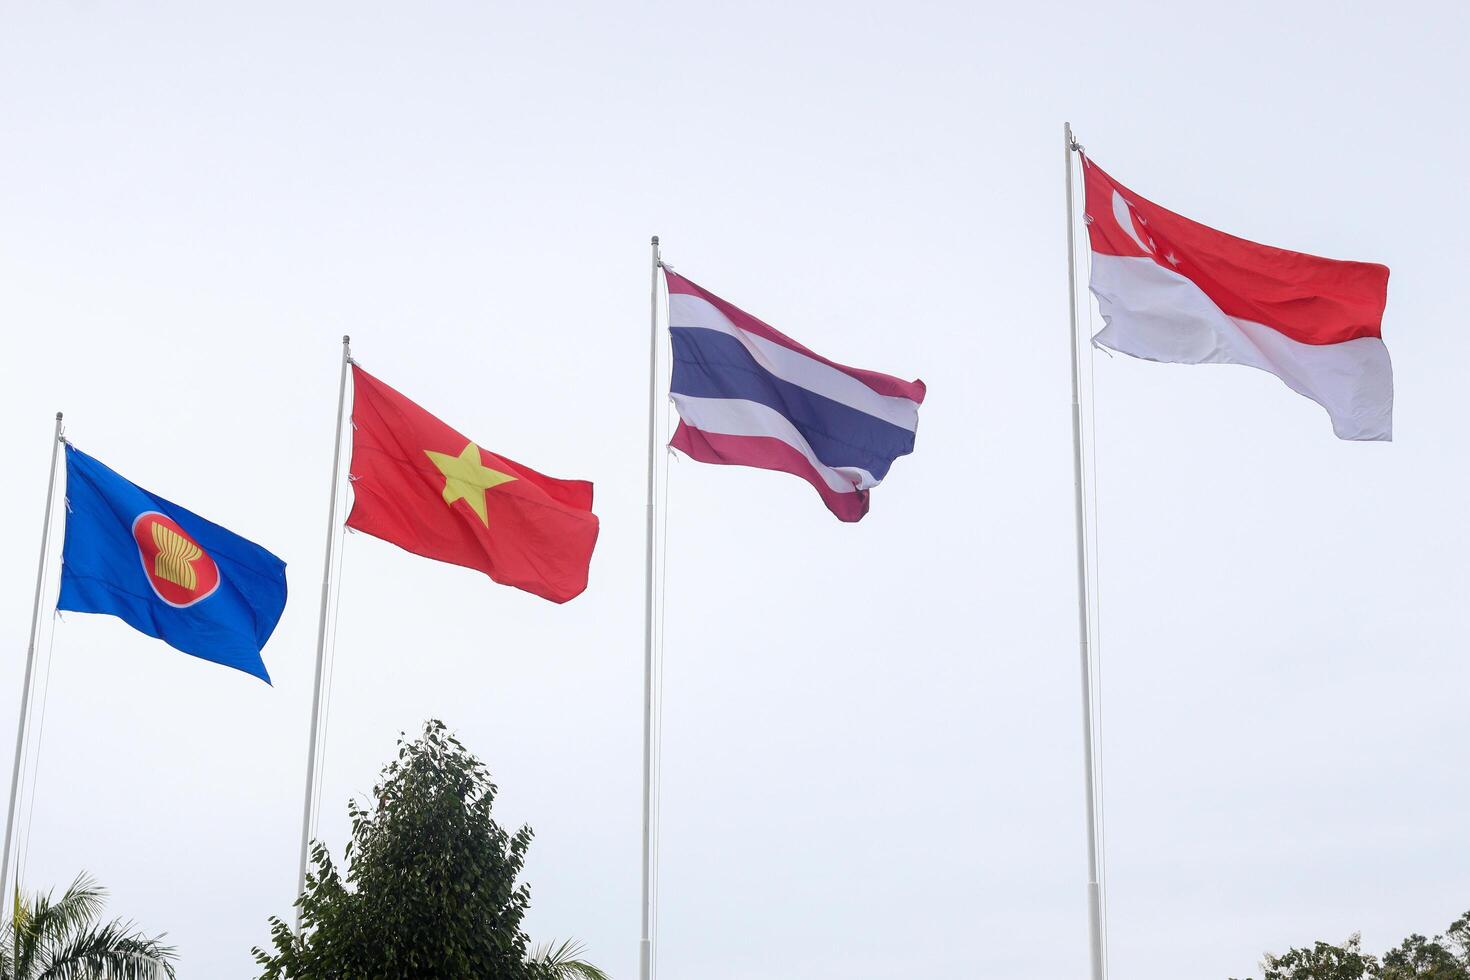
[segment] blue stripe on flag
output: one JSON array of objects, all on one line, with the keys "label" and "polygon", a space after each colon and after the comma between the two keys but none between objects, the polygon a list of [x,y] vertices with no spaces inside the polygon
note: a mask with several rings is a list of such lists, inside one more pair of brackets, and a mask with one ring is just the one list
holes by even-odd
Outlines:
[{"label": "blue stripe on flag", "polygon": [[674,326],[670,330],[673,348],[672,392],[693,397],[743,399],[763,404],[785,416],[809,443],[816,456],[827,466],[856,466],[870,472],[877,481],[883,479],[895,458],[913,452],[915,433],[774,376],[759,365],[747,349],[732,336],[710,329]]}]

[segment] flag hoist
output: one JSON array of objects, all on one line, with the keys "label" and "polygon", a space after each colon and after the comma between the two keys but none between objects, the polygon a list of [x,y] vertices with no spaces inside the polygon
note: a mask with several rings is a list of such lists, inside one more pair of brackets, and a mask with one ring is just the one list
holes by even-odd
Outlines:
[{"label": "flag hoist", "polygon": [[1082,150],[1073,137],[1069,122],[1064,125],[1070,345],[1075,524],[1084,763],[1084,801],[1087,836],[1087,895],[1090,973],[1092,980],[1105,980],[1106,970],[1100,805],[1098,786],[1100,776],[1094,713],[1096,677],[1091,644],[1092,627],[1084,479],[1085,436],[1080,397],[1080,328],[1077,299],[1073,154]]},{"label": "flag hoist", "polygon": [[[327,617],[334,549],[340,545],[340,527],[337,516],[341,463],[342,434],[348,374],[352,363],[350,337],[342,336],[342,356],[340,370],[332,468],[327,541],[324,560],[320,605],[306,781],[303,808],[303,821],[296,894],[299,898],[304,890],[310,843],[313,812],[316,804],[316,780],[319,755],[320,719],[327,633]],[[301,926],[301,910],[298,905],[296,917],[297,932]]]},{"label": "flag hoist", "polygon": [[[193,657],[231,667],[270,683],[261,654],[280,618],[288,594],[284,562],[259,545],[137,485],[67,442],[62,432],[62,417],[58,412],[53,442],[34,604],[22,690],[3,855],[0,859],[0,894],[8,894],[13,847],[34,686],[58,474],[57,461],[65,449],[65,531],[55,609],[110,616]],[[45,685],[41,697],[44,730]],[[23,857],[16,862],[18,884]]]},{"label": "flag hoist", "polygon": [[[482,447],[353,362],[349,337],[343,337],[327,539],[325,549],[297,894],[304,888],[314,820],[319,801],[318,779],[325,746],[323,700],[329,701],[328,649],[335,631],[328,625],[333,593],[333,569],[341,566],[342,533],[346,527],[395,545],[409,553],[483,572],[494,581],[563,604],[586,590],[591,558],[599,532],[599,520],[592,512],[593,486],[589,481],[556,479]],[[342,449],[349,379],[352,389],[350,480],[353,506],[340,518],[339,504],[344,502]]]},{"label": "flag hoist", "polygon": [[1105,325],[1089,343],[1146,360],[1178,364],[1238,364],[1267,372],[1326,411],[1338,439],[1382,443],[1392,439],[1393,373],[1382,330],[1390,269],[1379,263],[1332,259],[1257,243],[1209,227],[1153,203],[1114,179],[1086,155],[1067,123],[1064,127],[1077,559],[1088,843],[1088,894],[1093,978],[1101,980],[1106,974],[1105,871],[1100,795],[1097,670],[1091,639],[1097,634],[1091,601],[1095,586],[1090,573],[1084,458],[1090,458],[1080,399],[1080,350],[1073,166],[1074,155],[1081,165],[1089,261],[1089,287]]},{"label": "flag hoist", "polygon": [[648,517],[644,578],[644,806],[642,826],[642,931],[639,946],[639,980],[651,977],[659,891],[657,884],[657,769],[660,739],[657,698],[661,642],[654,633],[664,596],[654,586],[659,494],[656,460],[659,449],[659,273],[667,298],[669,340],[669,399],[680,420],[667,445],[699,463],[751,467],[790,475],[807,482],[838,521],[855,524],[866,516],[874,488],[884,481],[896,458],[912,453],[926,384],[831,361],[660,262],[659,238],[654,237],[648,324]]},{"label": "flag hoist", "polygon": [[926,395],[925,384],[838,363],[821,355],[663,264],[657,236],[652,243],[645,590],[642,926],[640,948],[640,980],[650,980],[657,909],[657,776],[660,736],[657,696],[662,644],[654,629],[662,620],[663,591],[655,585],[658,491],[657,478],[660,328],[660,281],[667,296],[669,347],[668,397],[680,420],[667,446],[698,462],[748,467],[790,474],[811,485],[831,515],[846,523],[860,522],[869,511],[872,490],[884,480],[896,460],[914,450],[919,409]]},{"label": "flag hoist", "polygon": [[649,373],[644,618],[644,662],[642,784],[641,886],[639,962],[639,980],[651,980],[653,953],[652,923],[653,915],[653,805],[654,627],[655,615],[654,577],[658,388],[658,308],[661,261],[659,238],[653,235],[651,242]]},{"label": "flag hoist", "polygon": [[2,857],[0,861],[0,896],[8,895],[11,881],[9,876],[14,827],[29,710],[32,694],[35,661],[42,603],[42,593],[52,519],[57,467],[56,463],[63,440],[63,414],[59,411],[55,417],[55,423],[38,564],[33,609],[21,695],[16,743]]}]

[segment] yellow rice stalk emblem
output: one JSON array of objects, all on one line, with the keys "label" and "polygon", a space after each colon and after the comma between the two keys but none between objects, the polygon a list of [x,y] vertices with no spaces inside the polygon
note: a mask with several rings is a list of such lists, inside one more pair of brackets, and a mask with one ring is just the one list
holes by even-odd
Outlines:
[{"label": "yellow rice stalk emblem", "polygon": [[197,575],[193,563],[202,556],[202,549],[191,541],[160,523],[154,522],[151,528],[152,539],[157,551],[154,561],[154,572],[158,577],[192,592],[197,588]]}]

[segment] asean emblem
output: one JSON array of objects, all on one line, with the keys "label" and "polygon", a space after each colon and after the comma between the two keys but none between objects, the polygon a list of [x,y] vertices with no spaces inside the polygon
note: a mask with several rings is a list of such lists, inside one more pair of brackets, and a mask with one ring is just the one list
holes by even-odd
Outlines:
[{"label": "asean emblem", "polygon": [[173,519],[159,512],[153,511],[141,514],[133,521],[132,530],[144,572],[151,586],[160,599],[177,609],[191,606],[210,596],[219,585],[220,577],[218,566],[210,555]]}]

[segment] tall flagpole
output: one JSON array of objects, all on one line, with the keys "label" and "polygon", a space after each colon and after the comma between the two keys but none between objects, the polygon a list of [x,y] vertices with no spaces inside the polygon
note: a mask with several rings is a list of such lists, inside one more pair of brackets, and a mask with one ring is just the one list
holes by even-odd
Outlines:
[{"label": "tall flagpole", "polygon": [[[342,355],[332,468],[331,493],[322,585],[308,759],[299,862],[297,892],[298,900],[304,890],[308,863],[313,798],[315,790],[319,735],[319,724],[323,685],[328,603],[330,590],[333,548],[338,526],[337,513],[342,435],[347,379],[351,363],[350,336],[342,337]],[[301,930],[301,910],[298,906],[296,917],[296,932]]]},{"label": "tall flagpole", "polygon": [[1082,149],[1073,137],[1069,123],[1064,123],[1064,147],[1066,162],[1067,239],[1068,247],[1068,292],[1070,316],[1072,419],[1080,658],[1081,662],[1085,805],[1086,811],[1088,874],[1087,891],[1091,980],[1104,980],[1106,974],[1102,917],[1103,900],[1099,860],[1100,846],[1095,782],[1097,765],[1094,733],[1088,575],[1085,542],[1085,520],[1083,474],[1083,432],[1079,388],[1080,357],[1077,299],[1075,228],[1073,180],[1073,153]]},{"label": "tall flagpole", "polygon": [[641,923],[639,951],[639,980],[650,980],[652,973],[652,793],[654,668],[653,653],[655,528],[658,382],[657,370],[658,332],[658,280],[661,261],[658,236],[651,238],[651,294],[650,317],[647,498],[646,509],[644,688],[642,780]]},{"label": "tall flagpole", "polygon": [[0,860],[0,900],[5,901],[0,910],[12,904],[3,898],[8,895],[10,862],[25,736],[32,691],[34,668],[42,603],[42,585],[47,558],[56,480],[56,462],[62,440],[63,415],[59,411],[55,417],[55,426],[37,572],[33,611],[22,690],[14,761],[3,851],[3,856]]}]

